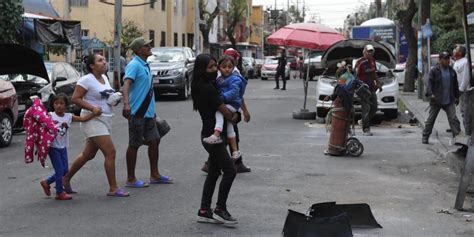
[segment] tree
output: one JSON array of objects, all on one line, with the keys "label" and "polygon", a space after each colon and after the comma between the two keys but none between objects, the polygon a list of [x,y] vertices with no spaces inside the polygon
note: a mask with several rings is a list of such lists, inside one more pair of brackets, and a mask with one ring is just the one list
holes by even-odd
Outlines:
[{"label": "tree", "polygon": [[203,23],[205,24],[199,24],[199,29],[201,32],[203,39],[203,52],[205,53],[209,53],[210,44],[209,43],[209,33],[213,25],[213,21],[217,16],[219,14],[220,2],[221,1],[217,0],[217,5],[213,11],[209,12],[207,9],[208,1],[206,0],[199,0],[199,11],[200,19],[205,22]]},{"label": "tree", "polygon": [[405,83],[403,89],[406,92],[413,92],[415,88],[415,78],[417,78],[416,66],[417,62],[417,39],[412,25],[413,19],[418,9],[414,1],[415,0],[410,0],[410,1],[406,9],[402,9],[397,12],[396,15],[401,24],[403,32],[406,38],[408,45],[408,56],[406,64]]},{"label": "tree", "polygon": [[293,5],[289,7],[288,13],[289,11],[289,17],[291,18],[291,22],[293,23],[297,23],[304,22],[304,19],[301,12]]},{"label": "tree", "polygon": [[125,53],[128,48],[128,46],[134,39],[142,36],[143,34],[143,30],[141,30],[135,22],[131,20],[125,20],[122,25],[121,42],[121,52]]},{"label": "tree", "polygon": [[22,5],[22,0],[1,0],[0,3],[0,43],[13,43],[18,42],[17,38],[18,36],[17,29],[22,20],[22,14],[24,13],[24,9]]},{"label": "tree", "polygon": [[231,42],[233,48],[236,48],[236,40],[234,35],[237,24],[243,20],[244,13],[248,10],[247,9],[248,5],[247,0],[231,0],[229,10],[227,14],[227,22],[228,24],[226,30],[225,28],[225,33]]}]

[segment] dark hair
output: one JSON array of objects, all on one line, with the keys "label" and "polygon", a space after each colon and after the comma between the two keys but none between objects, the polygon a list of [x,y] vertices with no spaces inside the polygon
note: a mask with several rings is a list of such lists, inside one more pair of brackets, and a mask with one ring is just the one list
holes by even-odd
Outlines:
[{"label": "dark hair", "polygon": [[69,105],[69,100],[67,95],[63,93],[59,93],[55,95],[54,94],[50,95],[49,102],[49,109],[50,111],[54,111],[54,105],[55,101],[59,100],[63,100],[65,103],[66,107],[70,106]]},{"label": "dark hair", "polygon": [[215,58],[209,54],[199,54],[196,58],[194,65],[193,76],[191,83],[191,95],[193,102],[193,109],[197,111],[198,99],[199,89],[200,85],[207,82],[206,72],[209,62],[213,60],[217,62]]},{"label": "dark hair", "polygon": [[237,50],[237,53],[238,51],[239,55],[241,55],[238,59],[237,64],[236,66],[238,70],[242,73],[243,73],[243,63],[242,54],[241,52]]},{"label": "dark hair", "polygon": [[232,63],[235,68],[236,64],[235,59],[232,57],[227,55],[223,55],[223,57],[222,55],[220,59],[219,57],[218,64],[218,68],[220,68],[220,65],[225,62],[228,61],[232,62]]},{"label": "dark hair", "polygon": [[465,47],[462,45],[458,45],[457,47],[459,52],[460,52],[462,57],[465,57],[467,52],[466,47]]},{"label": "dark hair", "polygon": [[92,68],[89,66],[95,63],[95,59],[98,54],[94,53],[95,54],[90,54],[86,56],[83,58],[83,62],[85,65],[87,72],[92,73]]}]

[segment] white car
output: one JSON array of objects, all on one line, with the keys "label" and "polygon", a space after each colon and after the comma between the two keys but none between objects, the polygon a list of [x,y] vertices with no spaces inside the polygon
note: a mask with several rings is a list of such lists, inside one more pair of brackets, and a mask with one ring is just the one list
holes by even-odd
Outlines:
[{"label": "white car", "polygon": [[[261,73],[261,78],[262,80],[266,80],[269,78],[275,79],[276,71],[278,64],[278,58],[274,57],[266,57],[264,63],[262,66]],[[290,78],[290,68],[288,64],[285,67],[285,78],[288,79]]]},{"label": "white car", "polygon": [[324,69],[321,64],[321,59],[324,52],[318,51],[314,51],[309,54],[309,60],[308,58],[304,60],[304,64],[303,68],[304,78],[306,78],[306,74],[307,72],[308,62],[310,63],[309,74],[309,80],[313,80],[314,78],[322,73],[323,73]]},{"label": "white car", "polygon": [[[391,50],[383,44],[366,40],[356,40],[352,39],[338,42],[331,46],[322,57],[322,64],[326,69],[325,73],[319,77],[316,89],[316,108],[318,117],[325,117],[332,105],[332,101],[324,101],[325,97],[332,94],[337,81],[335,76],[336,64],[344,60],[353,66],[362,55],[363,48],[367,44],[371,44],[375,47],[375,52],[374,56],[376,61],[377,74],[382,84],[382,92],[377,91],[378,110],[383,112],[387,118],[393,119],[398,116],[398,111],[399,85],[397,80],[393,73],[395,66],[395,58]],[[360,103],[354,100],[355,111],[360,111]]]}]

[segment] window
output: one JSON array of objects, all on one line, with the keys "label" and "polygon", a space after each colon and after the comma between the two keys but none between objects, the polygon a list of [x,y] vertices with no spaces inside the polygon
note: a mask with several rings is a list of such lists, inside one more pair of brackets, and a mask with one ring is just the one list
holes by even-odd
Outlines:
[{"label": "window", "polygon": [[151,44],[149,44],[153,47],[154,47],[155,37],[155,31],[153,30],[149,30],[149,39],[152,40]]},{"label": "window", "polygon": [[149,5],[151,9],[154,9],[154,5],[156,1],[157,0],[150,0],[150,4]]},{"label": "window", "polygon": [[193,40],[194,42],[194,36],[193,34],[189,34],[188,32],[187,39],[187,43],[188,47],[194,48],[193,43],[194,45]]},{"label": "window", "polygon": [[182,9],[182,15],[185,16],[186,14],[186,9],[187,7],[186,0],[182,0],[182,5],[181,3]]},{"label": "window", "polygon": [[182,35],[182,46],[185,47],[186,45],[186,40],[184,32]]},{"label": "window", "polygon": [[178,11],[178,0],[173,0],[173,9],[176,14]]},{"label": "window", "polygon": [[174,33],[174,46],[178,46],[178,33]]},{"label": "window", "polygon": [[88,7],[88,0],[70,0],[70,6],[73,7]]},{"label": "window", "polygon": [[160,46],[162,47],[166,46],[166,32],[164,31],[161,32],[161,37]]},{"label": "window", "polygon": [[84,37],[88,37],[89,35],[89,30],[87,29],[81,29],[81,36]]},{"label": "window", "polygon": [[166,0],[161,0],[161,9],[162,11],[166,11]]}]

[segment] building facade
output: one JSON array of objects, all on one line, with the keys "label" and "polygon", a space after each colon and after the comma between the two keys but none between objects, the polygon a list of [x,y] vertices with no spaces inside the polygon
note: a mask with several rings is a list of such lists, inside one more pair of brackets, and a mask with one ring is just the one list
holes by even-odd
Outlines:
[{"label": "building facade", "polygon": [[[192,47],[194,28],[193,24],[194,14],[194,0],[157,0],[154,4],[140,5],[145,2],[142,0],[123,0],[122,17],[122,23],[129,21],[135,23],[142,32],[145,38],[153,39],[155,47],[162,46],[185,46]],[[100,0],[70,0],[70,19],[81,21],[82,35],[87,38],[96,38],[101,41],[109,43],[113,42],[114,32],[114,1],[110,0],[98,1]],[[58,13],[62,16],[64,15],[64,0],[49,0]]]}]

